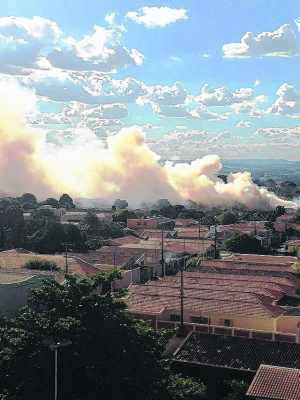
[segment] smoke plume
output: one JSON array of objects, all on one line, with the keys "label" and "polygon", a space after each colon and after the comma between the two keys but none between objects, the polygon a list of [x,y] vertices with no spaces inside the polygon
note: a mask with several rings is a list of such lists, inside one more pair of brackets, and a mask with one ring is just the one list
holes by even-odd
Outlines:
[{"label": "smoke plume", "polygon": [[167,163],[161,166],[158,156],[146,145],[143,132],[137,127],[123,129],[116,135],[108,139],[108,147],[104,148],[91,130],[83,129],[74,132],[75,138],[71,144],[57,145],[47,143],[45,133],[27,126],[26,121],[27,106],[34,106],[34,97],[28,92],[12,86],[5,85],[5,91],[0,85],[0,191],[16,195],[26,192],[32,192],[43,198],[65,192],[77,197],[100,198],[104,200],[113,200],[117,198],[125,198],[132,204],[138,204],[143,201],[155,201],[160,198],[166,198],[176,203],[191,199],[203,204],[225,206],[239,202],[253,208],[266,209],[277,205],[294,206],[294,203],[285,201],[253,183],[250,172],[230,174],[227,184],[216,177],[222,168],[221,161],[217,155],[209,155],[190,163],[178,164]]}]

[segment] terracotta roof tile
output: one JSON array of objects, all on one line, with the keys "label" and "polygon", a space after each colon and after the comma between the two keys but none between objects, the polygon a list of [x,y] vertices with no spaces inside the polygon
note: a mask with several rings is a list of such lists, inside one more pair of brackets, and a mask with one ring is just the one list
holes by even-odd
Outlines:
[{"label": "terracotta roof tile", "polygon": [[258,370],[247,392],[247,396],[251,397],[278,400],[300,400],[300,369],[289,368],[266,365],[260,365]]}]

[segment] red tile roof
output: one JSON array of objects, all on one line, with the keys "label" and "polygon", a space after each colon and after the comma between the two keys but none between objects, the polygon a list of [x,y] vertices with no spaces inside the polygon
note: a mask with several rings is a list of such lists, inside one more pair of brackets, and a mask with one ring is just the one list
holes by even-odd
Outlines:
[{"label": "red tile roof", "polygon": [[261,364],[247,392],[247,396],[251,397],[276,400],[300,400],[300,369],[297,369],[266,365]]},{"label": "red tile roof", "polygon": [[[240,285],[240,287],[206,285],[199,281],[192,279],[194,274],[189,272],[184,272],[184,291],[185,297],[184,301],[186,310],[198,312],[208,315],[212,314],[229,315],[233,314],[237,316],[244,317],[269,318],[276,317],[284,313],[284,311],[281,307],[272,305],[274,297],[281,298],[282,292],[276,290],[269,292],[258,285],[250,287]],[[129,311],[133,313],[148,314],[154,315],[159,313],[164,310],[178,310],[180,306],[179,291],[179,277],[171,278],[168,277],[157,282],[150,282],[144,285],[131,285],[129,293],[129,297],[127,301]]]}]

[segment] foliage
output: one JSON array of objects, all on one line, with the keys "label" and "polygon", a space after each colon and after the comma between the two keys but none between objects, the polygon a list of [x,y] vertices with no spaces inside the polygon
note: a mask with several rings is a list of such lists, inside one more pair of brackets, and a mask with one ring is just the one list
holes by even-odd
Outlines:
[{"label": "foliage", "polygon": [[20,203],[23,205],[27,204],[28,208],[36,208],[38,204],[37,199],[35,195],[30,193],[24,193],[19,199]]},{"label": "foliage", "polygon": [[29,261],[24,264],[24,268],[35,270],[48,271],[57,271],[60,269],[59,268],[56,263],[52,261],[46,260],[45,260],[34,259]]},{"label": "foliage", "polygon": [[67,194],[66,193],[62,195],[59,200],[59,206],[62,208],[71,209],[75,208],[75,205],[72,198]]},{"label": "foliage", "polygon": [[248,382],[236,380],[231,380],[233,381],[229,381],[225,382],[225,386],[227,394],[224,398],[224,400],[246,400],[249,398],[246,396],[246,392],[249,386]]},{"label": "foliage", "polygon": [[[86,216],[83,222],[84,229],[88,236],[88,240],[91,238],[89,237],[103,239],[123,237],[123,229],[118,223],[99,220],[95,212],[88,211]],[[123,210],[126,211],[128,210]]]},{"label": "foliage", "polygon": [[128,219],[137,218],[137,216],[135,212],[125,209],[120,209],[116,211],[115,211],[113,215],[113,221],[116,222],[120,222],[126,224]]},{"label": "foliage", "polygon": [[18,202],[12,198],[2,198],[0,201],[0,248],[5,249],[19,247],[23,246],[24,230],[24,219],[22,209]]},{"label": "foliage", "polygon": [[126,209],[128,206],[128,202],[126,200],[116,199],[114,203],[114,207],[117,209]]},{"label": "foliage", "polygon": [[40,204],[45,205],[50,205],[51,207],[58,208],[60,207],[60,204],[58,200],[54,198],[48,198]]},{"label": "foliage", "polygon": [[194,378],[189,377],[185,377],[179,374],[175,374],[171,376],[170,382],[168,388],[173,400],[197,400],[204,399],[206,394],[206,389],[204,384],[200,381]]},{"label": "foliage", "polygon": [[59,349],[59,376],[63,376],[63,381],[59,380],[61,398],[94,400],[100,398],[119,400],[143,399],[147,400],[162,399],[170,399],[167,389],[168,374],[160,362],[162,352],[154,333],[136,328],[134,321],[129,318],[124,310],[124,305],[107,294],[97,294],[97,290],[103,285],[104,276],[91,280],[68,277],[65,284],[61,285],[53,281],[47,281],[41,288],[34,290],[28,306],[20,312],[16,319],[2,325],[0,332],[0,369],[6,372],[2,377],[0,385],[0,397],[5,395],[7,400],[50,398],[52,391],[53,374],[49,376],[53,370],[53,355],[49,349],[49,344],[70,340],[72,345]]},{"label": "foliage", "polygon": [[238,217],[236,214],[231,211],[225,211],[225,212],[218,216],[218,220],[219,224],[223,225],[227,225],[236,223],[238,221]]},{"label": "foliage", "polygon": [[262,253],[263,251],[259,241],[254,237],[250,236],[246,234],[238,235],[240,234],[235,234],[233,237],[225,241],[225,245],[226,249],[233,252],[244,253]]}]

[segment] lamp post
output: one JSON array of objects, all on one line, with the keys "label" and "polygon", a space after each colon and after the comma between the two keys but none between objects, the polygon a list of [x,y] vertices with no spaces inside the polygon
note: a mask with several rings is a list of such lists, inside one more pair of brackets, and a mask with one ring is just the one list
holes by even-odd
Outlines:
[{"label": "lamp post", "polygon": [[58,349],[64,347],[66,347],[72,344],[72,342],[70,341],[66,341],[62,342],[58,342],[54,344],[51,344],[50,347],[51,350],[54,351],[54,400],[57,400],[58,398]]}]

